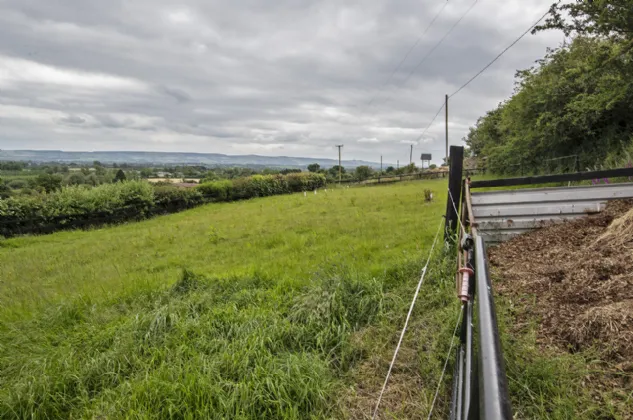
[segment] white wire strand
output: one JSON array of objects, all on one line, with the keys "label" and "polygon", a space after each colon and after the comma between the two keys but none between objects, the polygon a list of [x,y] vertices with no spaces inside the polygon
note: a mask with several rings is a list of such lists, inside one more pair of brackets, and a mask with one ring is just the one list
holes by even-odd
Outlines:
[{"label": "white wire strand", "polygon": [[441,220],[425,265],[422,270],[422,273],[412,300],[402,331],[391,362],[383,385],[375,407],[372,419],[375,419],[384,393],[386,389],[389,379],[399,351],[407,328],[421,287],[424,281],[428,266],[430,261],[442,227],[442,222]]},{"label": "white wire strand", "polygon": [[461,227],[462,231],[463,234],[466,235],[466,230],[459,216],[459,212],[458,211],[450,189],[448,189],[449,196],[456,214],[457,218],[458,221]]},{"label": "white wire strand", "polygon": [[430,420],[435,406],[436,401],[440,391],[443,380],[448,364],[454,345],[456,334],[460,323],[461,317],[463,310],[463,304],[458,314],[457,321],[453,333],[450,346],[446,357],[442,373],[439,380],[438,384],[432,403],[427,420]]}]

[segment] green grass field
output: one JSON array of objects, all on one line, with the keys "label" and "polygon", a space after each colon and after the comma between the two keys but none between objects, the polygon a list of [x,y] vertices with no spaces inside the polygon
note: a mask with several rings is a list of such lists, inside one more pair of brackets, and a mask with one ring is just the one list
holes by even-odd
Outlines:
[{"label": "green grass field", "polygon": [[[445,206],[444,182],[419,182],[381,187],[350,188],[213,205],[142,222],[87,231],[63,232],[47,236],[14,238],[0,243],[0,418],[170,418],[359,418],[370,414],[412,292]],[[416,371],[435,373],[440,369],[458,304],[449,293],[451,275],[441,274],[442,265],[435,266],[433,305],[442,304],[423,336],[413,333],[401,362],[413,372],[395,374],[393,392],[385,397],[385,411],[424,414],[433,390],[421,386],[404,401],[398,396],[399,388]],[[423,188],[432,188],[438,198],[433,204],[424,203]],[[416,351],[415,339],[440,352]]]},{"label": "green grass field", "polygon": [[[142,222],[91,230],[0,240],[0,418],[146,418],[289,419],[370,418],[426,256],[446,206],[445,179],[323,191],[206,206]],[[444,362],[459,308],[454,289],[455,252],[438,246],[382,406],[380,418],[426,418]],[[580,383],[583,369],[569,370],[581,360],[538,353],[534,336],[503,337],[515,409],[524,418],[572,418],[592,408],[591,396],[583,394]],[[433,418],[447,418],[452,368],[450,364]],[[434,190],[434,203],[424,203],[424,188]],[[502,308],[501,321],[509,319]]]}]

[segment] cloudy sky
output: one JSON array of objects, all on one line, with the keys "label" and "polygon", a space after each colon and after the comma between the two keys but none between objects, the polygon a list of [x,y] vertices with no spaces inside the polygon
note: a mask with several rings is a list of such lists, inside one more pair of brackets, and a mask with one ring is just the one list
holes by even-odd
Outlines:
[{"label": "cloudy sky", "polygon": [[[268,0],[0,0],[0,149],[137,150],[328,157],[336,157],[336,144],[344,144],[344,157],[377,161],[382,153],[387,161],[408,160],[409,147],[434,117],[446,93],[452,93],[541,16],[553,0],[479,0],[437,49],[431,50],[475,1],[469,0]],[[515,69],[526,68],[563,38],[553,32],[527,36],[475,82],[450,101],[450,144],[458,144],[478,117],[512,93]],[[440,159],[444,153],[444,122],[440,117],[415,145],[415,155],[425,151]],[[443,6],[443,11],[392,78],[391,74]]]}]

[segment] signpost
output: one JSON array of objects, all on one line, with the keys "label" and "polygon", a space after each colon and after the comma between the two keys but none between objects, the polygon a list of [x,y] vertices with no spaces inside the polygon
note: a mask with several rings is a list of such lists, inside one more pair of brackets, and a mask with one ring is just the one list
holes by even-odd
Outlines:
[{"label": "signpost", "polygon": [[432,155],[423,153],[424,154],[421,154],[422,167],[424,168],[424,163],[426,160],[427,164],[427,169],[429,165],[430,167],[430,162],[432,159]]}]

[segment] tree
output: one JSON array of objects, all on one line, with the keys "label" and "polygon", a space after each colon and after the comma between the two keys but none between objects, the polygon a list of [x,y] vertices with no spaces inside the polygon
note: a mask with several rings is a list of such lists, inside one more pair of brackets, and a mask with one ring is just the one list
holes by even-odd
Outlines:
[{"label": "tree", "polygon": [[9,197],[10,195],[11,197],[11,189],[6,185],[2,179],[1,177],[0,179],[0,199],[4,199]]},{"label": "tree", "polygon": [[7,186],[13,190],[20,190],[28,187],[28,183],[26,180],[22,179],[15,179],[9,182],[8,182]]},{"label": "tree", "polygon": [[371,167],[362,165],[364,166],[358,166],[355,170],[355,176],[357,180],[362,181],[367,179],[371,177],[373,170]]},{"label": "tree", "polygon": [[148,178],[152,176],[153,174],[153,172],[151,168],[143,168],[140,170],[140,174],[142,178]]},{"label": "tree", "polygon": [[550,14],[544,24],[537,27],[534,32],[549,29],[560,29],[568,36],[572,34],[587,36],[600,36],[618,40],[629,39],[633,29],[633,0],[576,0],[571,2],[553,4],[550,10]]},{"label": "tree", "polygon": [[4,162],[0,162],[0,170],[15,171],[21,171],[27,166],[26,162],[14,161],[8,161]]},{"label": "tree", "polygon": [[309,164],[307,168],[309,172],[311,172],[315,173],[319,171],[320,167],[321,166],[317,163]]},{"label": "tree", "polygon": [[[332,177],[338,177],[339,173],[339,167],[340,166],[336,165],[331,168],[328,171]],[[345,168],[341,166],[340,168],[340,172],[341,174],[345,174],[346,172]]]},{"label": "tree", "polygon": [[388,166],[390,167],[387,167],[385,172],[388,174],[390,174],[394,172],[395,172],[395,168],[392,166]]},{"label": "tree", "polygon": [[409,174],[416,173],[418,169],[417,168],[415,165],[415,163],[410,163],[410,164],[404,167],[404,173]]},{"label": "tree", "polygon": [[431,164],[429,167],[429,169],[436,169],[437,167],[437,165],[435,164]]},{"label": "tree", "polygon": [[544,160],[571,155],[579,155],[581,168],[605,163],[607,159],[621,159],[633,145],[633,121],[630,117],[633,113],[633,58],[630,54],[613,60],[622,50],[621,45],[608,39],[577,37],[569,44],[555,50],[550,50],[536,67],[518,72],[517,88],[513,97],[479,120],[465,140],[477,157],[487,157],[486,167],[493,172],[516,174],[522,171],[536,172],[546,170]]},{"label": "tree", "polygon": [[115,177],[113,182],[122,182],[126,181],[127,178],[125,174],[122,169],[119,169],[116,173]]},{"label": "tree", "polygon": [[95,173],[90,173],[89,175],[85,177],[85,183],[88,185],[96,186],[101,184],[102,183]]},{"label": "tree", "polygon": [[80,172],[74,172],[70,174],[66,180],[67,185],[81,185],[85,183],[86,181],[84,174]]},{"label": "tree", "polygon": [[44,189],[48,193],[50,193],[61,189],[62,184],[62,180],[63,180],[61,175],[53,174],[54,175],[48,174],[40,174],[36,179],[36,184]]},{"label": "tree", "polygon": [[293,169],[285,168],[287,169],[283,169],[279,172],[283,175],[286,175],[292,173],[300,173],[302,172],[301,169]]}]

